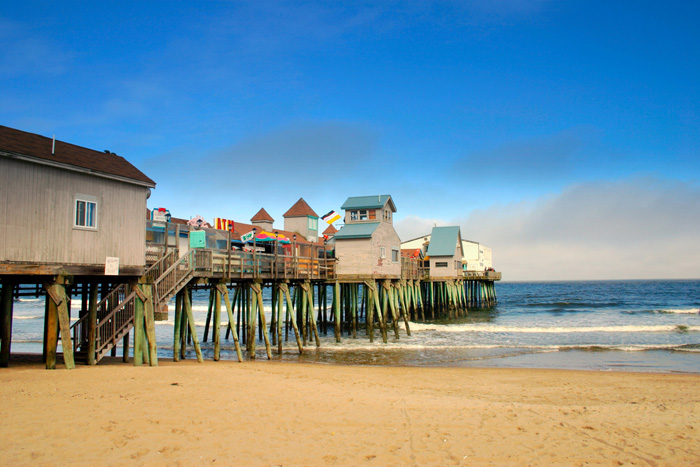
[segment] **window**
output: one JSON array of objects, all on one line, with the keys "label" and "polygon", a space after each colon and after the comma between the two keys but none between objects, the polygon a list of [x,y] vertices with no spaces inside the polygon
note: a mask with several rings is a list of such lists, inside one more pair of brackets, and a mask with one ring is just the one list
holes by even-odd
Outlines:
[{"label": "window", "polygon": [[435,264],[436,268],[447,268],[448,266],[448,262],[436,262]]},{"label": "window", "polygon": [[318,230],[318,218],[312,217],[308,217],[308,226],[309,230]]},{"label": "window", "polygon": [[392,262],[397,263],[399,262],[399,257],[400,253],[398,249],[392,249]]},{"label": "window", "polygon": [[78,194],[75,198],[74,221],[74,228],[97,230],[97,200],[95,197],[87,195],[82,195]]},{"label": "window", "polygon": [[386,248],[384,247],[380,247],[380,258],[385,258],[386,256]]},{"label": "window", "polygon": [[389,222],[391,222],[391,211],[387,209],[383,211],[383,215],[384,221]]},{"label": "window", "polygon": [[359,213],[359,221],[368,220],[368,214],[367,210],[360,210]]},{"label": "window", "polygon": [[355,210],[350,212],[350,217],[351,221],[357,221],[358,219],[358,211]]},{"label": "window", "polygon": [[371,220],[375,220],[376,218],[376,210],[372,209],[373,210],[369,210],[369,219]]}]

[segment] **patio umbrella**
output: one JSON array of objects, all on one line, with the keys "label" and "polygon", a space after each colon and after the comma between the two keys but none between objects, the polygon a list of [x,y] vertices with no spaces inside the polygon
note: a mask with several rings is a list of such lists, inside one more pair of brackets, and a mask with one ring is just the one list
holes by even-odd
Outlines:
[{"label": "patio umbrella", "polygon": [[262,231],[256,235],[256,240],[258,241],[273,242],[277,239],[280,243],[285,244],[290,243],[290,240],[282,234],[277,234],[276,237],[274,233]]}]

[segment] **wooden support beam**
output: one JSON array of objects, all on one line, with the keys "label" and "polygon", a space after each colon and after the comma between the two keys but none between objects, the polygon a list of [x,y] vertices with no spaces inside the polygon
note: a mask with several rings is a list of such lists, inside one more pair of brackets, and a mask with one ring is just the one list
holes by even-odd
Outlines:
[{"label": "wooden support beam", "polygon": [[144,306],[143,293],[138,288],[138,284],[134,284],[134,291],[136,295],[134,299],[134,366],[141,366],[144,362]]},{"label": "wooden support beam", "polygon": [[[58,321],[60,332],[64,362],[66,369],[72,369],[75,367],[73,353],[73,346],[70,331],[70,320],[68,306],[67,307],[68,299],[66,295],[65,286],[66,279],[59,276],[55,282],[44,284],[44,287],[55,306],[55,313]],[[56,337],[53,346],[53,366],[50,368],[55,368],[55,356],[57,341]],[[47,369],[49,367],[47,362]]]},{"label": "wooden support beam", "polygon": [[260,282],[257,282],[252,285],[252,289],[256,296],[260,320],[261,322],[261,330],[263,334],[267,356],[270,361],[271,357],[271,347],[268,332],[263,304],[262,287]]},{"label": "wooden support beam", "polygon": [[405,288],[402,284],[398,284],[399,289],[397,289],[399,297],[401,302],[401,306],[400,313],[403,318],[407,335],[410,336],[411,334],[408,317],[408,309],[404,295]]},{"label": "wooden support beam", "polygon": [[88,311],[88,340],[87,361],[88,365],[96,365],[96,345],[97,313],[97,306],[99,290],[99,283],[90,283]]},{"label": "wooden support beam", "polygon": [[287,315],[291,321],[292,325],[295,335],[298,347],[299,353],[302,354],[303,352],[303,346],[301,340],[299,330],[296,321],[292,300],[287,283],[283,283],[279,286],[285,296],[287,308]]},{"label": "wooden support beam", "polygon": [[374,337],[373,333],[374,329],[374,298],[373,296],[375,288],[365,281],[363,285],[363,290],[366,297],[367,308],[366,317],[366,323],[367,333],[369,336],[370,342],[374,342]]},{"label": "wooden support beam", "polygon": [[10,281],[4,281],[2,285],[2,290],[0,300],[0,367],[8,367],[10,359],[11,349],[12,326],[13,310],[13,293],[14,283]]},{"label": "wooden support beam", "polygon": [[174,326],[173,351],[173,361],[177,362],[179,361],[180,345],[181,338],[180,334],[181,330],[182,310],[183,296],[183,291],[181,290],[176,294],[175,301]]},{"label": "wooden support beam", "polygon": [[307,301],[308,305],[308,315],[310,319],[311,327],[312,332],[315,338],[316,347],[320,347],[320,338],[318,332],[317,324],[316,319],[315,306],[313,292],[313,287],[309,282],[307,291],[308,299]]},{"label": "wooden support beam", "polygon": [[215,292],[213,287],[210,291],[209,296],[207,312],[203,337],[202,342],[208,342],[208,335],[212,316],[212,312],[214,305],[214,296]]},{"label": "wooden support beam", "polygon": [[[216,286],[220,293],[224,297],[224,301],[228,317],[228,329],[233,336],[237,357],[239,362],[243,362],[241,350],[239,343],[238,334],[234,327],[234,322],[233,311],[231,303],[229,296],[229,292],[227,288],[225,283],[218,283]],[[238,289],[235,294],[237,296]],[[234,303],[236,298],[234,295]]]},{"label": "wooden support beam", "polygon": [[222,294],[220,289],[218,287],[214,287],[212,291],[214,295],[213,306],[213,329],[214,353],[213,361],[220,361],[220,337],[221,305]]},{"label": "wooden support beam", "polygon": [[340,307],[341,299],[340,284],[336,281],[334,284],[333,307],[334,319],[334,328],[336,340],[337,344],[341,342],[341,312]]},{"label": "wooden support beam", "polygon": [[382,295],[381,306],[380,304],[380,288],[378,287],[376,288],[375,299],[375,306],[377,310],[380,322],[383,342],[386,343],[388,342],[387,319],[388,298],[386,293],[381,294]]},{"label": "wooden support beam", "polygon": [[194,346],[197,359],[199,363],[203,363],[203,359],[198,337],[196,331],[196,326],[193,314],[191,300],[190,296],[187,290],[190,287],[185,287],[186,292],[184,295],[184,310],[187,317],[187,321],[189,329],[191,334],[192,340]]},{"label": "wooden support beam", "polygon": [[139,287],[141,287],[146,297],[144,312],[145,326],[145,335],[147,340],[148,350],[148,363],[152,366],[158,366],[157,348],[155,326],[155,310],[151,284],[140,284]]}]

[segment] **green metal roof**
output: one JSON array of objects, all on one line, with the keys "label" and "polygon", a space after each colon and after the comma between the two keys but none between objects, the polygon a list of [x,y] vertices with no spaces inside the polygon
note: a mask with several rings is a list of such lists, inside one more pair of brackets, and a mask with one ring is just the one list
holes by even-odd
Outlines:
[{"label": "green metal roof", "polygon": [[434,227],[432,231],[430,241],[427,252],[427,255],[432,257],[437,256],[454,256],[458,242],[460,241],[460,228],[457,226],[448,226],[446,227]]},{"label": "green metal roof", "polygon": [[379,221],[375,223],[368,223],[346,224],[334,235],[334,239],[368,238],[370,238],[380,224]]},{"label": "green metal roof", "polygon": [[382,208],[388,201],[393,212],[396,212],[396,208],[390,195],[375,195],[371,196],[349,197],[341,207],[342,210],[357,209],[365,209]]}]

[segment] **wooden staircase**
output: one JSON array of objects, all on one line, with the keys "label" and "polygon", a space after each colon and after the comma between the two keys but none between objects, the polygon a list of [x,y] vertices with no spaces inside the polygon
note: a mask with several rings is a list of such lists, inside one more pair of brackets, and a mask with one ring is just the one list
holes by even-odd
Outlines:
[{"label": "wooden staircase", "polygon": [[[95,332],[95,362],[99,362],[107,354],[129,333],[134,326],[134,307],[136,294],[133,284],[123,283],[113,288],[97,305],[97,322]],[[172,251],[161,258],[148,269],[144,276],[152,283],[153,291],[154,310],[159,311],[163,309],[170,299],[176,295],[193,277],[195,268],[194,261],[195,256],[192,251],[177,259],[176,251]],[[75,362],[87,364],[90,345],[88,314],[71,326],[73,341]]]},{"label": "wooden staircase", "polygon": [[[95,330],[95,362],[99,361],[105,355],[133,328],[134,312],[134,300],[135,294],[129,284],[123,283],[118,285],[103,298],[97,305],[97,324]],[[88,325],[89,316],[86,315],[71,326],[73,335],[74,357],[76,363],[88,363],[89,342],[90,339]]]}]

